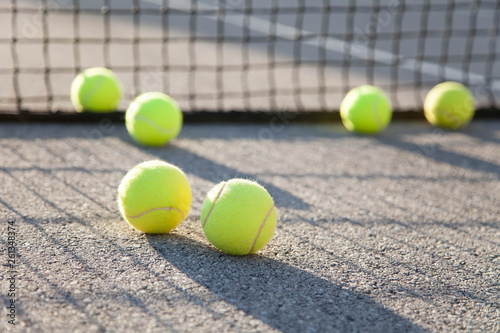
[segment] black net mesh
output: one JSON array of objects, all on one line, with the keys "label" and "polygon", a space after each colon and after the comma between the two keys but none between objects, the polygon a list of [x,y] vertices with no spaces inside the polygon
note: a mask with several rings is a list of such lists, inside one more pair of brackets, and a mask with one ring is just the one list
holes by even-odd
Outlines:
[{"label": "black net mesh", "polygon": [[374,84],[388,92],[396,111],[421,109],[425,95],[432,86],[446,80],[458,81],[468,86],[476,97],[478,108],[498,108],[500,104],[500,1],[466,1],[298,0],[171,0],[11,0],[0,3],[0,113],[52,113],[56,111],[74,112],[69,97],[70,84],[76,74],[87,67],[104,66],[116,72],[124,85],[124,99],[119,108],[122,112],[137,94],[148,91],[162,91],[174,97],[185,111],[313,111],[338,110],[342,98],[349,89],[362,84]]}]

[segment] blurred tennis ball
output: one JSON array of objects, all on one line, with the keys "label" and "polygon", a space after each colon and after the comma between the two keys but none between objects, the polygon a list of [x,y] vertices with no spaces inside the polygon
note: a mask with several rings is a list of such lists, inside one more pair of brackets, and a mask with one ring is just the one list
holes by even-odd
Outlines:
[{"label": "blurred tennis ball", "polygon": [[152,146],[161,146],[177,136],[182,128],[183,118],[182,112],[174,99],[167,95],[159,92],[149,92],[140,95],[133,101],[127,110],[125,118],[126,122],[126,127],[130,135],[139,143]]},{"label": "blurred tennis ball", "polygon": [[209,191],[204,201],[201,212],[201,221],[204,232],[210,242],[221,251],[235,255],[244,255],[254,253],[266,245],[274,235],[277,219],[277,214],[273,199],[265,188],[255,182],[243,179],[233,179],[218,184]]},{"label": "blurred tennis ball", "polygon": [[460,83],[448,81],[437,85],[427,94],[424,105],[424,113],[427,120],[433,125],[451,129],[460,129],[467,125],[473,117],[475,112],[474,99],[472,95],[468,89]]},{"label": "blurred tennis ball", "polygon": [[71,85],[71,100],[73,105],[78,112],[88,111],[93,112],[110,112],[115,111],[122,98],[122,86],[116,75],[110,69],[99,67],[94,67],[86,70],[76,76]]},{"label": "blurred tennis ball", "polygon": [[158,234],[159,233],[166,233],[178,226],[185,218],[188,214],[190,210],[192,197],[189,183],[184,173],[177,167],[171,164],[161,161],[149,161],[140,164],[131,169],[125,176],[118,187],[118,198],[120,211],[125,220],[135,228],[146,233]]},{"label": "blurred tennis ball", "polygon": [[389,99],[382,90],[376,87],[368,85],[363,85],[353,89],[346,95],[341,104],[340,111],[341,118],[344,125],[349,131],[353,131],[364,134],[375,134],[385,129],[390,122],[392,117],[392,108]]}]

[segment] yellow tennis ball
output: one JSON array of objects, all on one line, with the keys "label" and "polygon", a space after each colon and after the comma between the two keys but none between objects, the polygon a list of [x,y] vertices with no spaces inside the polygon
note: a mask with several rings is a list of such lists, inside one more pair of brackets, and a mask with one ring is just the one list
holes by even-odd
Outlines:
[{"label": "yellow tennis ball", "polygon": [[88,111],[93,112],[110,112],[115,111],[122,98],[122,86],[116,75],[110,70],[106,68],[97,67],[90,68],[77,75],[73,81],[71,87],[71,100],[73,105],[78,112]]},{"label": "yellow tennis ball", "polygon": [[346,95],[341,104],[340,111],[341,118],[344,125],[349,131],[355,131],[364,134],[375,134],[385,129],[390,122],[392,117],[392,108],[389,99],[383,91],[376,87],[368,85],[363,85],[353,89]]},{"label": "yellow tennis ball", "polygon": [[204,232],[210,242],[220,250],[233,255],[244,255],[254,253],[266,245],[274,235],[277,219],[277,214],[273,199],[265,188],[255,182],[242,179],[233,179],[218,184],[209,191],[204,201],[201,212],[201,221]]},{"label": "yellow tennis ball", "polygon": [[118,198],[120,211],[124,219],[135,228],[146,233],[156,234],[169,232],[180,224],[186,217],[190,210],[192,197],[189,183],[184,173],[177,167],[171,164],[161,161],[149,161],[137,165],[126,174],[118,188]]},{"label": "yellow tennis ball", "polygon": [[467,125],[473,117],[475,112],[474,99],[471,93],[466,87],[459,83],[449,81],[437,85],[427,94],[424,105],[424,112],[425,116],[430,123],[436,126],[453,129],[458,129]]},{"label": "yellow tennis ball", "polygon": [[167,95],[159,92],[148,92],[138,96],[131,104],[127,110],[125,118],[126,122],[126,127],[130,135],[140,144],[152,146],[160,146],[165,144],[178,135],[182,127],[183,117],[182,113],[178,105],[174,99]]}]

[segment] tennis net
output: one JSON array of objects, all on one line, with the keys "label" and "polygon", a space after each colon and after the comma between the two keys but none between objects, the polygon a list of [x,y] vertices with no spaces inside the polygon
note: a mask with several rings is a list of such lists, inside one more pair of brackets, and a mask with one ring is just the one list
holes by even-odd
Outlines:
[{"label": "tennis net", "polygon": [[122,112],[137,94],[148,91],[163,91],[176,99],[184,111],[297,111],[302,112],[338,110],[343,97],[351,88],[363,84],[374,84],[385,90],[390,97],[396,112],[421,109],[426,94],[433,85],[446,80],[459,81],[469,87],[475,96],[478,108],[496,109],[500,107],[500,1],[358,0],[253,0],[9,0],[0,4],[0,113],[35,113],[74,112],[69,99],[69,88],[75,75],[87,67],[104,66],[114,70],[124,84],[124,99],[119,108]]}]

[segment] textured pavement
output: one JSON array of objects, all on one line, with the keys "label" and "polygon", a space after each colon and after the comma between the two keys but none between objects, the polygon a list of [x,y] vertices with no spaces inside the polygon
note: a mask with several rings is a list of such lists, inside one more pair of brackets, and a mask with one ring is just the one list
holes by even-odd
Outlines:
[{"label": "textured pavement", "polygon": [[[8,222],[16,229],[17,274],[15,281],[16,327],[8,324],[9,282],[2,273],[0,331],[39,332],[411,332],[500,332],[500,120],[476,121],[461,132],[445,132],[421,122],[395,122],[379,137],[364,137],[350,134],[339,124],[288,124],[288,119],[278,118],[267,124],[185,124],[180,137],[162,149],[144,148],[133,143],[122,124],[0,124],[0,231],[2,270],[8,272]],[[278,211],[278,225],[274,239],[256,255],[236,258],[217,251],[205,238],[199,220],[203,197],[215,183],[234,177],[257,179],[273,195]],[[116,202],[116,188],[126,172],[136,164],[149,159],[163,159],[184,169],[193,188],[193,207],[187,219],[171,234],[152,236],[133,230],[120,217]]]}]

